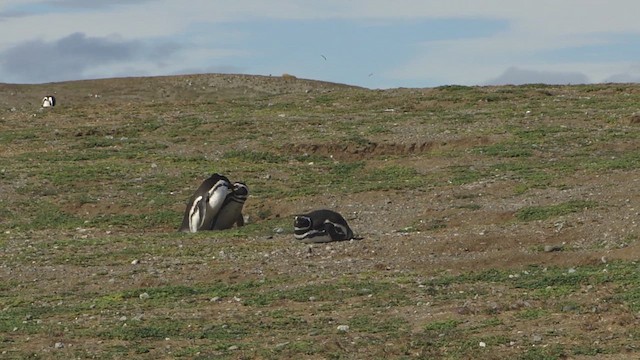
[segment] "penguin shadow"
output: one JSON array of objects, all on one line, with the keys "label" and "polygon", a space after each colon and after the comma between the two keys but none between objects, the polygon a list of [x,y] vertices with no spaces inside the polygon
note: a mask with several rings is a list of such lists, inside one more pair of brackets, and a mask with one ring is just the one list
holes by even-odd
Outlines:
[{"label": "penguin shadow", "polygon": [[303,214],[293,215],[294,235],[295,239],[303,243],[322,243],[363,239],[363,237],[356,235],[342,215],[335,211],[327,209],[322,209]]}]

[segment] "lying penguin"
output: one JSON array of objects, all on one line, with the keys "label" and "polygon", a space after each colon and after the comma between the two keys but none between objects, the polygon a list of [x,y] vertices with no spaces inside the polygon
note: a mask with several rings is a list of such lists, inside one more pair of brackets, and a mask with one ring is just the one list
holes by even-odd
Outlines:
[{"label": "lying penguin", "polygon": [[323,209],[313,211],[306,214],[302,214],[294,216],[294,237],[301,242],[306,243],[322,243],[334,241],[341,241],[361,238],[355,236],[344,217],[338,213],[331,210]]}]

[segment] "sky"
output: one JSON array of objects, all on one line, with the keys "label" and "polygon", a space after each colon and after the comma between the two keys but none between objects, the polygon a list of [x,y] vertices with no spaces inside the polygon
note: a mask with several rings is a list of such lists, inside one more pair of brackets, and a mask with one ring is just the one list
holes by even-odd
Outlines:
[{"label": "sky", "polygon": [[0,83],[41,83],[100,78],[208,73],[230,73],[280,76],[285,73],[299,77],[381,89],[403,87],[419,88],[449,85],[492,85],[538,83],[555,84],[576,84],[614,82],[640,82],[640,0],[272,0],[0,0]]}]

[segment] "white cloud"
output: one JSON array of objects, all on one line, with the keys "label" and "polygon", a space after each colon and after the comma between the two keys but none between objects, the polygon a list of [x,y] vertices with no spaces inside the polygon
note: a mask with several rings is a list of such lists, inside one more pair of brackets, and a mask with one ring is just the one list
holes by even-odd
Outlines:
[{"label": "white cloud", "polygon": [[180,45],[172,43],[162,43],[153,45],[136,41],[127,41],[117,37],[101,38],[89,37],[81,33],[75,33],[54,42],[45,42],[38,40],[23,43],[5,51],[0,61],[0,68],[4,73],[8,74],[9,80],[18,79],[34,79],[38,82],[47,82],[86,78],[85,72],[101,66],[144,60],[148,63],[159,63],[158,54],[169,56],[180,49]]},{"label": "white cloud", "polygon": [[538,83],[551,84],[559,84],[563,85],[570,84],[582,84],[589,83],[588,77],[584,74],[576,72],[562,72],[542,71],[522,69],[514,67],[510,67],[503,74],[496,78],[487,82],[487,85],[517,85]]},{"label": "white cloud", "polygon": [[[468,8],[462,13],[502,17],[509,22],[509,30],[488,37],[428,42],[416,44],[417,54],[406,62],[387,72],[387,76],[400,80],[422,78],[434,83],[480,84],[496,78],[509,68],[529,69],[539,74],[538,78],[546,78],[550,75],[557,75],[560,82],[565,81],[565,75],[580,73],[594,81],[602,81],[607,75],[602,72],[607,65],[599,63],[578,62],[558,59],[552,61],[545,59],[545,54],[558,50],[606,44],[612,39],[611,34],[640,34],[640,24],[635,15],[640,9],[640,2],[628,1],[599,2],[595,1],[537,1],[528,3],[496,0],[488,2],[469,2],[463,5]],[[433,13],[437,16],[450,16],[455,12],[455,3],[443,7]]]},{"label": "white cloud", "polygon": [[603,82],[640,82],[640,63],[634,63],[628,66],[619,66],[615,68],[620,70],[621,72],[611,75],[603,79]]},{"label": "white cloud", "polygon": [[[247,0],[225,1],[194,0],[187,2],[175,0],[118,0],[107,2],[76,0],[4,0],[0,8],[0,27],[12,31],[0,31],[0,61],[12,54],[10,50],[29,44],[53,44],[77,32],[94,39],[110,39],[116,36],[129,43],[150,44],[183,42],[181,51],[173,53],[175,62],[131,59],[122,63],[97,64],[95,69],[85,68],[85,74],[98,70],[108,76],[108,70],[145,69],[179,72],[183,69],[201,69],[224,68],[246,69],[245,65],[220,63],[226,58],[255,56],[251,49],[243,49],[212,42],[209,36],[218,36],[233,45],[233,37],[251,35],[235,32],[236,24],[267,19],[347,19],[360,22],[379,22],[438,19],[481,19],[501,21],[509,25],[503,31],[482,37],[434,41],[415,41],[413,52],[404,55],[405,60],[395,67],[381,62],[376,68],[376,78],[379,83],[394,84],[423,84],[427,86],[447,83],[478,84],[496,78],[512,67],[545,74],[583,73],[592,81],[605,81],[609,79],[637,79],[637,73],[629,70],[630,62],[618,59],[614,62],[578,61],[559,57],[551,61],[545,57],[550,51],[606,44],[617,34],[631,36],[640,34],[640,24],[637,20],[640,2],[633,0],[565,0],[561,1],[543,0],[532,2],[505,0],[426,1],[422,0],[312,0],[303,2],[295,0]],[[370,43],[363,43],[362,47],[376,47],[375,39]],[[201,36],[192,30],[195,24],[201,30]],[[261,69],[260,56],[252,60]],[[219,31],[215,35],[209,32],[213,26]],[[302,73],[313,73],[310,68],[305,71],[300,63]],[[343,49],[347,52],[357,49]]]}]

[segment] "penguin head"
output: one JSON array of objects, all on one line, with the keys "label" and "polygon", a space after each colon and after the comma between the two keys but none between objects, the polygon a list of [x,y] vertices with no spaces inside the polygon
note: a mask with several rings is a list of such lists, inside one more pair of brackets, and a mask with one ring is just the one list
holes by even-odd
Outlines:
[{"label": "penguin head", "polygon": [[215,191],[220,191],[224,190],[226,195],[233,193],[233,187],[231,181],[225,176],[218,173],[214,173],[205,181],[208,185],[209,189],[208,191],[211,195]]},{"label": "penguin head", "polygon": [[213,173],[210,177],[211,181],[212,179],[214,183],[220,181],[224,181],[229,184],[231,184],[231,181],[225,176],[218,173]]},{"label": "penguin head", "polygon": [[245,197],[248,196],[249,191],[248,187],[245,183],[239,182],[235,182],[233,185],[233,193],[237,196],[241,196]]},{"label": "penguin head", "polygon": [[310,229],[312,226],[312,221],[310,217],[302,215],[297,215],[295,216],[294,217],[294,228],[299,229]]}]

